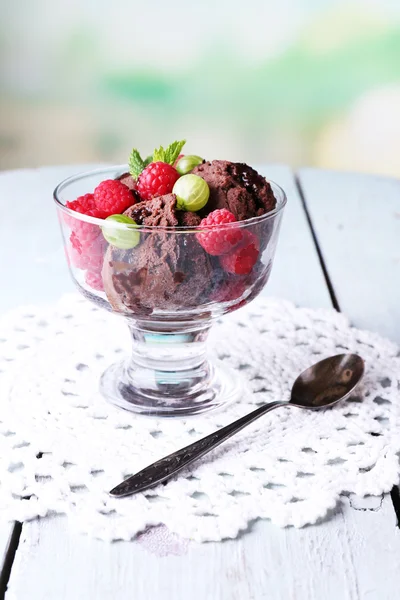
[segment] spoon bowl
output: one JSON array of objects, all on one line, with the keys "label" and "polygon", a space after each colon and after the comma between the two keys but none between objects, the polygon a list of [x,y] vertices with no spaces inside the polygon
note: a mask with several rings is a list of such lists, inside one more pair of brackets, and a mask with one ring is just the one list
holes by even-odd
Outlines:
[{"label": "spoon bowl", "polygon": [[345,399],[352,393],[364,374],[364,362],[362,358],[355,354],[340,354],[323,360],[310,367],[301,373],[295,381],[292,388],[290,403],[302,408],[317,409],[331,406]]},{"label": "spoon bowl", "polygon": [[274,409],[284,406],[316,410],[330,407],[349,397],[363,377],[364,371],[364,360],[356,354],[340,354],[323,360],[302,372],[297,378],[293,384],[290,401],[277,401],[262,405],[252,412],[209,435],[165,457],[125,480],[109,492],[114,497],[122,497],[143,491],[167,480],[187,466],[210,451],[260,417]]}]

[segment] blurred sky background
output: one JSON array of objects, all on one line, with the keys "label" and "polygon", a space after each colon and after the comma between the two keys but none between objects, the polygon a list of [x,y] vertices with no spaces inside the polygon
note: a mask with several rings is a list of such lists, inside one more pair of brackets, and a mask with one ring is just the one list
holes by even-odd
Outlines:
[{"label": "blurred sky background", "polygon": [[147,1],[127,0],[0,0],[0,169],[78,162],[125,162],[133,145],[148,154],[154,147],[184,137],[188,140],[187,151],[209,158],[223,158],[253,163],[278,162],[389,174],[400,177],[400,0],[156,0]]}]

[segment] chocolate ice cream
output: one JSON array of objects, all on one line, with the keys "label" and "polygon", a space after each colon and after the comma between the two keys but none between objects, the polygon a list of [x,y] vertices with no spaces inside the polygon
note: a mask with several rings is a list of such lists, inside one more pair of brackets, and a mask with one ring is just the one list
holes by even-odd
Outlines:
[{"label": "chocolate ice cream", "polygon": [[151,226],[174,227],[178,226],[187,227],[196,227],[200,225],[201,217],[195,213],[177,210],[176,205],[176,197],[173,193],[155,198],[150,201],[141,202],[129,208],[125,214],[133,219],[138,225]]},{"label": "chocolate ice cream", "polygon": [[262,215],[274,209],[277,203],[269,183],[251,167],[245,164],[219,160],[215,160],[211,162],[206,162],[194,168],[192,173],[201,177],[207,182],[210,189],[210,197],[206,206],[202,212],[202,217],[214,210],[225,208],[232,212],[239,221]]},{"label": "chocolate ice cream", "polygon": [[124,173],[116,178],[122,183],[127,186],[130,190],[135,190],[136,188],[136,182],[135,180],[129,172]]},{"label": "chocolate ice cream", "polygon": [[124,214],[130,217],[139,225],[154,227],[174,227],[178,225],[178,220],[176,216],[176,197],[173,193],[162,196],[160,196],[148,201],[143,201],[136,204],[127,209]]},{"label": "chocolate ice cream", "polygon": [[[157,310],[176,310],[195,305],[205,298],[211,282],[212,265],[210,258],[193,236],[175,235],[161,229],[141,233],[141,243],[131,250],[123,250],[110,246],[105,256],[102,274],[106,294],[113,308],[118,311],[129,312],[143,316]],[[179,223],[188,224],[191,219],[176,210],[176,198],[173,193],[133,205],[124,214],[134,219],[137,224],[152,227],[176,227]],[[196,224],[198,219],[194,219],[192,225]]]}]

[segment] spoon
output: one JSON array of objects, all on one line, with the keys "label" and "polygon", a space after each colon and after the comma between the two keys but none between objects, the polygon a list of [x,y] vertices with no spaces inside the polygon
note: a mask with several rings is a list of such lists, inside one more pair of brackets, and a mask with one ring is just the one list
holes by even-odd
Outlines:
[{"label": "spoon", "polygon": [[356,354],[341,354],[323,360],[315,364],[301,373],[293,384],[290,401],[277,401],[262,405],[255,410],[232,423],[201,439],[163,458],[123,481],[109,492],[111,496],[122,497],[137,493],[157,485],[169,479],[193,462],[201,457],[263,415],[278,407],[287,406],[315,410],[330,407],[347,398],[353,391],[364,375],[364,360]]}]

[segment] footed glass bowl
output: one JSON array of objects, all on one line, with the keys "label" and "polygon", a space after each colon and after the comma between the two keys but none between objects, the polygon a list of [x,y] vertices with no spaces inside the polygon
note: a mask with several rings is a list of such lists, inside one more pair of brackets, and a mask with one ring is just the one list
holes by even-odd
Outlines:
[{"label": "footed glass bowl", "polygon": [[245,305],[258,295],[269,279],[286,197],[281,188],[270,181],[277,203],[273,211],[260,217],[220,226],[221,232],[240,237],[240,273],[231,272],[237,268],[224,258],[209,255],[199,242],[200,236],[208,231],[184,226],[175,228],[136,226],[118,222],[101,220],[72,211],[65,206],[67,201],[92,192],[101,181],[115,178],[128,170],[125,166],[115,166],[83,173],[69,178],[58,185],[54,192],[69,268],[73,279],[82,294],[96,304],[125,318],[132,337],[132,353],[130,358],[110,366],[101,377],[100,391],[108,401],[124,409],[149,415],[166,416],[196,414],[222,405],[236,398],[241,391],[240,377],[208,357],[206,343],[208,334],[214,320]]}]

